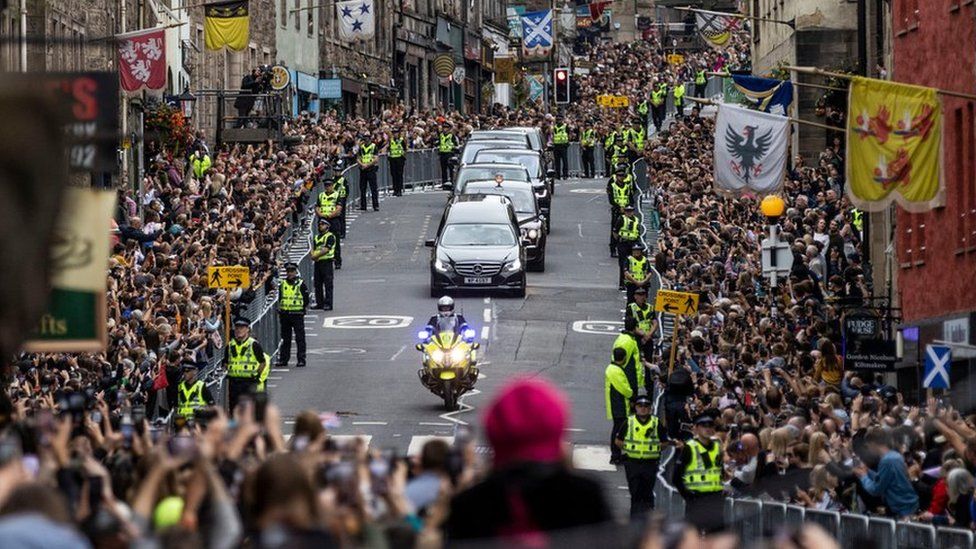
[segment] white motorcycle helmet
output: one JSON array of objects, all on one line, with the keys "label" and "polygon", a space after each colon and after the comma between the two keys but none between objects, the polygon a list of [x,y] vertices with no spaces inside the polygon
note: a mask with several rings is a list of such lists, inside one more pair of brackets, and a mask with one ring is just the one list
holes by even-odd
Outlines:
[{"label": "white motorcycle helmet", "polygon": [[449,296],[444,296],[438,300],[438,312],[440,316],[451,316],[454,312],[454,300]]}]

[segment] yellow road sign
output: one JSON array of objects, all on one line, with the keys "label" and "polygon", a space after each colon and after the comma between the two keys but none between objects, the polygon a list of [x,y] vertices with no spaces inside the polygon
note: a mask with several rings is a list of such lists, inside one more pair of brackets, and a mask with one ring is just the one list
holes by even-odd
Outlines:
[{"label": "yellow road sign", "polygon": [[664,312],[674,314],[693,314],[697,312],[698,307],[699,295],[694,293],[683,292],[664,290],[659,290],[656,297],[655,310],[659,312]]},{"label": "yellow road sign", "polygon": [[596,97],[597,104],[603,107],[616,108],[625,108],[629,106],[629,101],[628,97],[620,95],[600,95]]},{"label": "yellow road sign", "polygon": [[208,284],[210,288],[224,288],[228,289],[245,288],[250,286],[250,279],[249,268],[245,266],[208,266]]},{"label": "yellow road sign", "polygon": [[672,53],[674,54],[668,54],[666,57],[667,62],[672,65],[680,65],[684,63],[685,59],[684,55],[680,54]]}]

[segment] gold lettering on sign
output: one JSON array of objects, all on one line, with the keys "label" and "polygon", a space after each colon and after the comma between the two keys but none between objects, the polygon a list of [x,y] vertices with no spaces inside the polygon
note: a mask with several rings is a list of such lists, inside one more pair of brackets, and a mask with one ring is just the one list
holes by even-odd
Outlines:
[{"label": "gold lettering on sign", "polygon": [[40,318],[40,334],[50,336],[62,336],[68,333],[68,329],[67,320],[63,318],[57,318],[50,314],[46,314]]}]

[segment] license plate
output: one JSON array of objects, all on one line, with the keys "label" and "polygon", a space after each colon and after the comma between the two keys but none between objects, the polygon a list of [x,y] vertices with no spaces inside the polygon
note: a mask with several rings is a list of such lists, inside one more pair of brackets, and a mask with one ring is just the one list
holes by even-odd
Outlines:
[{"label": "license plate", "polygon": [[464,284],[491,284],[491,277],[464,277]]}]

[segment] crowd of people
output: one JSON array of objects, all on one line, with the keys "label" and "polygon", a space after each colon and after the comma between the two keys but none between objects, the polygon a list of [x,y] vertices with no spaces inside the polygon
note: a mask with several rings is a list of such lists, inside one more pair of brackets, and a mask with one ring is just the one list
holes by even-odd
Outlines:
[{"label": "crowd of people", "polygon": [[[237,314],[274,286],[287,237],[309,212],[312,188],[368,142],[386,151],[392,138],[404,138],[411,149],[436,148],[444,132],[461,139],[474,129],[514,125],[540,127],[549,136],[557,118],[540,107],[510,109],[495,105],[487,114],[409,111],[397,105],[372,118],[342,118],[332,113],[293,120],[285,131],[303,136],[301,143],[284,150],[266,145],[212,149],[200,134],[181,151],[150,149],[140,195],[121,190],[108,277],[108,350],[99,354],[25,354],[3,365],[0,410],[0,533],[4,546],[115,547],[236,547],[245,539],[254,547],[357,546],[380,547],[436,547],[471,539],[500,537],[526,544],[548,541],[567,548],[595,540],[645,547],[693,547],[697,542],[694,528],[662,524],[620,532],[599,485],[565,466],[565,431],[569,418],[564,396],[544,382],[517,380],[493,399],[483,419],[483,433],[492,448],[491,464],[475,453],[473,436],[460,432],[453,446],[434,440],[411,460],[370,450],[362,443],[340,445],[328,435],[336,416],[308,411],[296,416],[292,435],[285,440],[279,408],[263,399],[244,398],[229,414],[217,405],[191,422],[158,422],[178,405],[177,386],[185,369],[198,367],[225,353],[223,302],[229,297]],[[722,197],[711,192],[712,121],[694,110],[648,140],[644,149],[661,233],[657,249],[648,251],[658,272],[673,288],[700,293],[699,314],[679,322],[676,375],[666,376],[668,357],[647,346],[646,366],[666,391],[662,421],[669,438],[680,441],[693,418],[711,414],[722,446],[730,493],[762,494],[818,508],[871,512],[969,527],[976,457],[974,422],[933,397],[924,407],[912,406],[881,378],[846,370],[838,354],[842,308],[872,295],[861,258],[859,221],[843,194],[843,149],[838,141],[812,161],[796,157],[783,190],[789,207],[781,222],[784,238],[794,244],[794,268],[786,283],[771,291],[760,274],[758,244],[765,227],[755,199]],[[655,39],[593,46],[586,52],[595,67],[579,80],[580,97],[561,114],[576,134],[594,128],[601,138],[638,117],[637,105],[663,80],[669,87],[708,71],[748,64],[745,46],[689,54],[684,64],[671,65]],[[207,265],[248,265],[253,285],[248,290],[209,289]],[[632,109],[597,108],[594,97],[605,92],[633,97]],[[796,537],[831,546],[816,529],[806,529]],[[549,530],[566,530],[566,538],[540,537]]]}]

